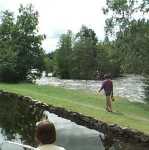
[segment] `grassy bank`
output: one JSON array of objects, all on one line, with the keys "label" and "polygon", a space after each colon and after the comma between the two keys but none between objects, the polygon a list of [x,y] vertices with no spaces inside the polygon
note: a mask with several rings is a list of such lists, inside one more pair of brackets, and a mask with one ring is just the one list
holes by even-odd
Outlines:
[{"label": "grassy bank", "polygon": [[114,113],[109,113],[105,111],[105,100],[104,96],[100,95],[97,96],[95,93],[82,91],[80,90],[70,90],[58,87],[48,86],[41,86],[30,84],[6,84],[0,83],[0,89],[3,90],[17,93],[23,95],[30,96],[33,98],[49,104],[51,104],[55,106],[64,107],[68,110],[76,111],[84,114],[85,115],[91,116],[96,118],[97,119],[110,123],[115,123],[120,125],[121,126],[128,127],[142,131],[148,134],[149,134],[149,104],[132,103],[123,98],[116,97],[116,101],[113,104]]}]

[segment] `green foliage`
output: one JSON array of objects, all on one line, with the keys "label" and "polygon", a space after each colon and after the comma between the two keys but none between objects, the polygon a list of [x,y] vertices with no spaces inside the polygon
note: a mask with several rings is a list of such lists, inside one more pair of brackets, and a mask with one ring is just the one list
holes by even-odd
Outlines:
[{"label": "green foliage", "polygon": [[16,68],[16,64],[17,52],[16,52],[14,44],[15,44],[14,39],[12,39],[14,35],[15,25],[13,21],[14,20],[13,15],[11,12],[5,11],[4,13],[3,11],[3,16],[1,17],[2,23],[0,25],[0,80],[7,81],[15,80]]},{"label": "green foliage", "polygon": [[5,47],[4,49],[0,49],[0,80],[12,82],[10,81],[16,81],[15,77],[16,79],[16,53],[12,52],[8,46],[6,51]]},{"label": "green foliage", "polygon": [[96,52],[97,38],[95,32],[91,29],[87,28],[86,26],[82,26],[81,31],[77,33],[74,44],[72,56],[72,63],[71,76],[72,78],[87,79],[91,79],[95,78],[95,74],[97,66],[96,63]]},{"label": "green foliage", "polygon": [[142,0],[142,2],[140,6],[141,10],[142,11],[144,12],[142,13],[148,13],[149,11],[149,0]]},{"label": "green foliage", "polygon": [[103,42],[97,43],[98,41],[95,32],[91,29],[87,28],[86,26],[82,26],[82,27],[78,33],[73,37],[71,32],[66,33],[68,34],[64,34],[60,37],[59,48],[54,52],[53,63],[53,69],[54,75],[58,76],[62,78],[81,79],[87,80],[92,79],[97,79],[97,70],[101,73],[99,74],[111,73],[113,77],[114,76],[119,76],[120,72],[120,67],[119,63],[120,62],[115,59],[117,56],[115,52],[114,51],[114,44],[107,41]]},{"label": "green foliage", "polygon": [[97,49],[97,65],[98,70],[101,75],[101,77],[106,73],[112,73],[110,74],[114,77],[116,77],[120,75],[120,62],[118,58],[119,58],[119,57],[116,52],[115,48],[114,43],[110,42],[103,42],[102,44],[102,42],[98,44]]},{"label": "green foliage", "polygon": [[55,55],[56,66],[55,71],[58,76],[62,78],[70,78],[70,69],[71,65],[70,63],[71,59],[72,47],[72,37],[73,39],[72,35],[73,36],[71,31],[68,31],[66,34],[62,34],[60,38],[59,44],[59,48],[56,50]]},{"label": "green foliage", "polygon": [[33,10],[33,6],[31,5],[24,7],[21,4],[16,20],[14,19],[13,14],[8,11],[3,12],[1,17],[0,30],[0,62],[1,60],[0,69],[0,80],[10,82],[14,82],[19,81],[26,80],[28,75],[30,74],[31,70],[35,68],[40,72],[42,71],[44,65],[43,60],[43,55],[44,53],[42,48],[41,47],[41,43],[44,38],[43,37],[43,36],[38,34],[38,27],[37,29],[38,21],[38,14],[37,12]]},{"label": "green foliage", "polygon": [[113,34],[118,31],[122,31],[128,26],[130,21],[131,21],[133,17],[133,13],[134,15],[138,10],[137,1],[135,0],[106,0],[106,7],[103,9],[103,13],[106,15],[110,14],[108,15],[111,17],[107,18],[107,19],[105,23],[106,23],[105,30],[107,35],[110,34],[114,35]]},{"label": "green foliage", "polygon": [[[104,14],[111,14],[110,16],[106,21],[106,26],[105,28],[106,32],[106,36],[110,37],[109,36],[109,32],[110,33],[115,36],[114,46],[115,44],[115,53],[117,53],[117,60],[120,64],[121,68],[121,71],[129,73],[149,74],[149,68],[148,70],[149,60],[149,53],[148,49],[149,45],[148,46],[149,38],[149,31],[148,33],[149,27],[149,22],[146,18],[146,15],[145,15],[148,11],[149,5],[149,1],[147,0],[135,1],[137,0],[107,0],[107,7],[104,8]],[[135,16],[138,12],[140,16],[139,19],[134,19],[136,18]]]},{"label": "green foliage", "polygon": [[43,39],[43,37],[42,35],[38,35],[38,31],[37,27],[38,23],[38,13],[34,11],[32,5],[30,5],[26,7],[20,6],[19,10],[19,14],[17,18],[16,24],[17,30],[17,35],[16,40],[17,48],[16,46],[17,52],[17,69],[19,73],[20,78],[21,76],[20,80],[25,80],[29,72],[30,74],[30,70],[35,68],[41,70],[42,72],[43,62],[43,51],[41,47],[41,43]]},{"label": "green foliage", "polygon": [[51,53],[45,54],[44,61],[45,66],[44,70],[46,71],[46,75],[47,74],[54,71],[54,53],[53,52]]},{"label": "green foliage", "polygon": [[149,68],[148,70],[149,60],[149,50],[148,52],[149,42],[149,21],[147,21],[143,19],[144,20],[132,21],[129,27],[125,29],[125,31],[121,33],[121,32],[118,34],[116,42],[116,46],[119,47],[120,52],[121,50],[121,55],[120,55],[122,62],[122,67],[125,72],[127,71],[128,72],[149,74]]}]

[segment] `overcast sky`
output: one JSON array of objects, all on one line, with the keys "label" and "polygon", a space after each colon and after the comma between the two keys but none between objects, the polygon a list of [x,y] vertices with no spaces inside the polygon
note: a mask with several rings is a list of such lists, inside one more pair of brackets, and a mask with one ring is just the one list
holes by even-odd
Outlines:
[{"label": "overcast sky", "polygon": [[83,24],[93,29],[96,33],[99,40],[103,40],[104,38],[104,25],[105,17],[102,12],[102,9],[105,4],[105,0],[0,0],[0,11],[8,9],[14,12],[17,12],[17,8],[18,10],[20,4],[24,4],[25,5],[31,3],[33,4],[35,8],[39,13],[39,27],[40,33],[42,33],[46,34],[47,38],[46,39],[43,43],[43,48],[48,52],[55,50],[60,34],[65,33],[69,28],[74,33],[78,32]]}]

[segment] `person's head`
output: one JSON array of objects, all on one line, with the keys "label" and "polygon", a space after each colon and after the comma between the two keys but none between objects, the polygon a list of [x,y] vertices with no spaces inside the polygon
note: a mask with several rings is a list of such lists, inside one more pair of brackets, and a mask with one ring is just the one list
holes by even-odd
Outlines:
[{"label": "person's head", "polygon": [[36,133],[36,137],[37,141],[41,144],[51,144],[55,142],[56,140],[56,132],[55,127],[53,123],[48,121],[49,120],[45,120],[43,121],[42,121],[37,124]]},{"label": "person's head", "polygon": [[104,79],[111,79],[111,74],[109,73],[110,74],[105,74],[104,77]]}]

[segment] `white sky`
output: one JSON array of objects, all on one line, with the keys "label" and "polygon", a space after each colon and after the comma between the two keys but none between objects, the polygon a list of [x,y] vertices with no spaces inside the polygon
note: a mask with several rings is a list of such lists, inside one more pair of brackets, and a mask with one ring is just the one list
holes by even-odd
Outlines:
[{"label": "white sky", "polygon": [[43,43],[43,48],[48,52],[55,50],[59,37],[62,33],[66,33],[68,29],[72,30],[73,33],[77,33],[80,29],[82,25],[82,24],[87,26],[88,27],[93,29],[96,33],[99,40],[103,40],[104,38],[104,25],[105,17],[102,12],[102,9],[105,3],[105,0],[0,0],[0,11],[5,10],[7,9],[16,13],[18,8],[20,4],[27,4],[32,3],[37,11],[39,12],[39,29],[40,33],[42,33],[46,34],[47,38],[46,39]]}]

